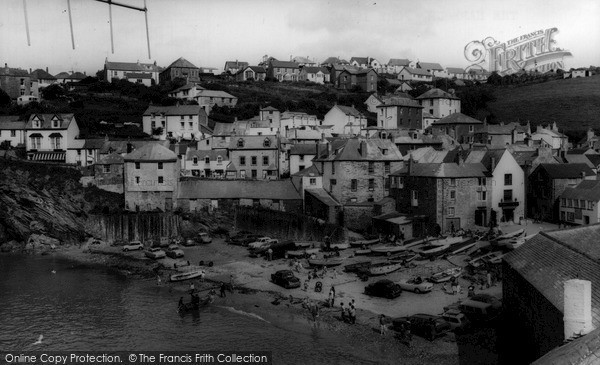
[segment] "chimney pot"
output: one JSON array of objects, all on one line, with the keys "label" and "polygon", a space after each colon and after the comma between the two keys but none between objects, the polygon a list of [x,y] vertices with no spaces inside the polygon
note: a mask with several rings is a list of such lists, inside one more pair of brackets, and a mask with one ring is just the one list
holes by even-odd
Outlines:
[{"label": "chimney pot", "polygon": [[592,284],[589,280],[572,279],[564,282],[564,332],[565,340],[571,338],[575,335],[584,335],[590,332],[594,329],[592,323],[592,315],[591,296]]}]

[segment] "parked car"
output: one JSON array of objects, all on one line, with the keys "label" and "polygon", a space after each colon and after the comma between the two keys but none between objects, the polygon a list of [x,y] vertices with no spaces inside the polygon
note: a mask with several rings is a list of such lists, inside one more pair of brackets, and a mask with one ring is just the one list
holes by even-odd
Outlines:
[{"label": "parked car", "polygon": [[272,282],[283,287],[287,289],[300,287],[301,283],[300,284],[300,279],[295,276],[291,270],[280,270],[271,275]]},{"label": "parked car", "polygon": [[197,240],[201,243],[211,243],[212,241],[212,237],[206,232],[202,232],[198,234],[198,238]]},{"label": "parked car", "polygon": [[457,332],[462,331],[466,329],[470,326],[470,322],[464,313],[457,309],[451,309],[444,312],[441,317],[450,324],[451,330]]},{"label": "parked car", "polygon": [[390,299],[393,299],[401,295],[402,289],[399,285],[387,279],[384,279],[370,284],[365,287],[365,293],[366,295],[382,297]]},{"label": "parked car", "polygon": [[445,334],[451,330],[451,325],[441,317],[427,314],[416,314],[409,317],[402,317],[393,319],[392,324],[392,328],[397,331],[401,329],[403,325],[410,325],[411,333],[418,335],[432,341],[436,338]]},{"label": "parked car", "polygon": [[149,249],[145,251],[145,256],[149,258],[156,259],[164,258],[166,257],[166,253],[161,249],[157,247],[152,247],[154,248],[149,248]]},{"label": "parked car", "polygon": [[253,242],[249,243],[247,247],[249,248],[247,249],[256,249],[273,243],[273,239],[269,237],[264,236],[259,238]]},{"label": "parked car", "polygon": [[184,252],[176,244],[173,244],[169,245],[166,251],[166,255],[169,257],[174,258],[179,258],[184,256]]},{"label": "parked car", "polygon": [[484,323],[496,320],[500,314],[500,309],[495,307],[491,304],[479,301],[469,299],[460,303],[459,309],[462,313],[466,315],[469,320],[474,323]]},{"label": "parked car", "polygon": [[272,239],[272,240],[268,242],[262,246],[257,248],[253,248],[249,249],[249,255],[252,257],[258,257],[263,256],[267,254],[268,249],[271,249],[273,253],[273,258],[280,258],[285,256],[285,252],[293,249],[296,247],[293,241],[288,240],[280,242],[276,239]]},{"label": "parked car", "polygon": [[245,246],[259,238],[263,236],[260,235],[251,233],[242,233],[234,236],[230,237],[228,242],[231,244]]},{"label": "parked car", "polygon": [[144,245],[139,241],[132,241],[129,243],[124,245],[122,249],[125,252],[138,250],[142,250],[144,249]]},{"label": "parked car", "polygon": [[197,245],[197,242],[193,239],[186,239],[182,241],[182,245],[185,246],[193,246]]},{"label": "parked car", "polygon": [[421,277],[415,277],[417,278],[405,279],[401,280],[397,282],[403,290],[411,291],[418,294],[423,293],[431,292],[434,286],[432,283],[424,281]]}]

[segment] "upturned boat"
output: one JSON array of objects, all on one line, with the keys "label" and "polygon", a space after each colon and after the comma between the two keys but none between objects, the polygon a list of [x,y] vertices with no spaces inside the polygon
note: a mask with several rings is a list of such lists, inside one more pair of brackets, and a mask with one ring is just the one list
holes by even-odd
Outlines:
[{"label": "upturned boat", "polygon": [[353,264],[347,265],[344,266],[344,271],[347,272],[351,273],[353,272],[357,272],[371,265],[371,261],[361,261],[363,262],[358,262]]},{"label": "upturned boat", "polygon": [[434,283],[440,283],[448,281],[452,279],[461,275],[463,269],[462,268],[457,266],[458,267],[453,267],[437,273],[433,274],[428,280]]},{"label": "upturned boat", "polygon": [[310,255],[318,253],[321,250],[318,248],[308,248],[306,249],[290,250],[285,253],[288,257],[309,257]]},{"label": "upturned boat", "polygon": [[356,247],[369,246],[380,242],[379,238],[373,238],[375,239],[364,240],[350,241],[349,244],[354,247]]},{"label": "upturned boat", "polygon": [[388,255],[388,256],[394,253],[397,253],[405,251],[407,249],[403,246],[395,245],[386,245],[382,246],[375,246],[371,247],[371,252],[374,254],[381,254]]},{"label": "upturned boat", "polygon": [[412,261],[420,255],[414,253],[410,251],[406,251],[398,254],[393,255],[389,257],[388,256],[388,261],[392,261],[404,263],[407,263]]},{"label": "upturned boat", "polygon": [[339,243],[331,243],[330,246],[331,250],[344,250],[349,248],[350,246],[350,244],[346,242],[341,242]]},{"label": "upturned boat", "polygon": [[371,249],[358,249],[354,251],[354,255],[367,255],[371,253]]},{"label": "upturned boat", "polygon": [[419,254],[421,257],[426,258],[434,257],[440,255],[441,255],[449,251],[451,247],[449,243],[444,245],[426,245],[416,249],[413,249],[413,252]]},{"label": "upturned boat", "polygon": [[173,282],[182,281],[191,279],[199,277],[203,274],[201,270],[192,270],[194,271],[190,271],[174,274],[173,273],[170,277],[170,281]]},{"label": "upturned boat", "polygon": [[375,263],[368,266],[360,271],[367,274],[370,276],[375,276],[388,274],[398,270],[402,268],[403,264],[400,262],[382,262],[378,263]]},{"label": "upturned boat", "polygon": [[308,262],[310,266],[315,267],[321,267],[325,266],[329,267],[338,266],[342,264],[344,259],[335,257],[336,258],[318,259],[308,259]]}]

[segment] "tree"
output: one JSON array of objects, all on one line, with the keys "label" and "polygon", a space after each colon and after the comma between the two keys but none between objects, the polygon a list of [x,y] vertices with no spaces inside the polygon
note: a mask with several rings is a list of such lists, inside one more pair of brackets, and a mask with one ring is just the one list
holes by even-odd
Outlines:
[{"label": "tree", "polygon": [[2,89],[0,89],[0,106],[11,106],[9,105],[13,102],[12,101],[9,95]]},{"label": "tree", "polygon": [[495,71],[493,71],[489,77],[487,79],[487,83],[493,85],[500,85],[502,82],[502,77]]},{"label": "tree", "polygon": [[159,127],[152,129],[152,135],[155,136],[162,135],[163,133],[163,129],[162,127]]},{"label": "tree", "polygon": [[55,100],[63,96],[65,96],[65,90],[60,85],[56,84],[53,84],[41,90],[43,99],[50,100]]}]

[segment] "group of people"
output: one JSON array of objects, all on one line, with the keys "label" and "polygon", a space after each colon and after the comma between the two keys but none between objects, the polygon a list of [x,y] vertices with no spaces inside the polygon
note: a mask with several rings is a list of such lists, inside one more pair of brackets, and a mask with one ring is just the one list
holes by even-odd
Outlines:
[{"label": "group of people", "polygon": [[355,301],[353,298],[346,308],[343,303],[344,302],[340,303],[341,313],[341,319],[345,322],[352,324],[356,324],[356,312]]}]

